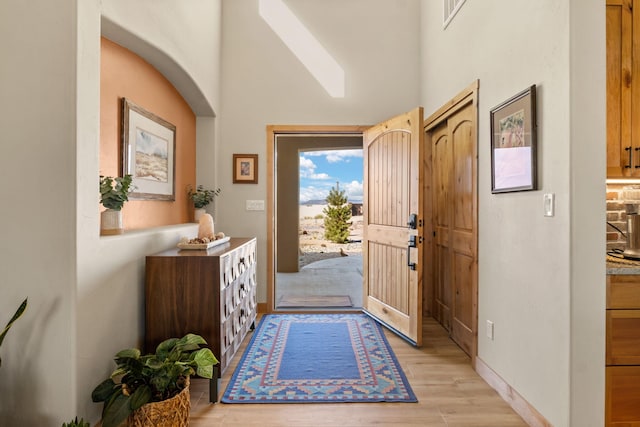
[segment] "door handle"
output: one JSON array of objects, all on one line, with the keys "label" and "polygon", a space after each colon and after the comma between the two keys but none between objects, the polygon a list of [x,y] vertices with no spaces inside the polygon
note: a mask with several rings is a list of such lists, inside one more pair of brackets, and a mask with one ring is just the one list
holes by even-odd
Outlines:
[{"label": "door handle", "polygon": [[411,248],[413,248],[417,247],[416,242],[416,236],[412,234],[409,238],[407,249],[407,266],[412,270],[416,270],[417,265],[416,264],[411,262]]}]

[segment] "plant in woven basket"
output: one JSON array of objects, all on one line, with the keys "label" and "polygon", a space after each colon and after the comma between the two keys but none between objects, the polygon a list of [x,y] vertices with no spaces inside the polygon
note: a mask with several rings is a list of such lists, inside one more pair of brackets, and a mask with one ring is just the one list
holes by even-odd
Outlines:
[{"label": "plant in woven basket", "polygon": [[171,338],[160,343],[156,349],[155,354],[141,355],[140,350],[135,348],[122,350],[115,355],[116,368],[108,379],[99,384],[92,393],[92,401],[103,402],[102,427],[117,427],[131,414],[148,403],[165,401],[177,395],[188,386],[190,376],[194,374],[209,379],[213,377],[213,366],[219,362],[209,348],[199,348],[207,343],[200,335],[188,334],[181,338]]}]

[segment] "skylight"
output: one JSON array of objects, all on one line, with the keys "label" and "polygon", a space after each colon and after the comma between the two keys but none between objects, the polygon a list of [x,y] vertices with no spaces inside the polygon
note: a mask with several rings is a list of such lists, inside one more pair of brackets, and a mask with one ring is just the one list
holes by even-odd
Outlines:
[{"label": "skylight", "polygon": [[329,94],[335,98],[343,98],[345,94],[345,80],[344,71],[338,63],[301,22],[291,10],[286,6],[282,0],[259,0],[259,14],[285,44]]},{"label": "skylight", "polygon": [[460,9],[466,0],[443,0],[443,29],[446,28]]}]

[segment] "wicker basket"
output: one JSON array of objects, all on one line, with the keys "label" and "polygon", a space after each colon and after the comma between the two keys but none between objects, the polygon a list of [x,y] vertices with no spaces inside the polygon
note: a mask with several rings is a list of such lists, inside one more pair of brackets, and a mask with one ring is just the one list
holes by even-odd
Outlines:
[{"label": "wicker basket", "polygon": [[132,413],[128,419],[128,427],[189,427],[190,405],[189,378],[187,377],[186,386],[180,393],[173,397],[164,401],[147,403]]}]

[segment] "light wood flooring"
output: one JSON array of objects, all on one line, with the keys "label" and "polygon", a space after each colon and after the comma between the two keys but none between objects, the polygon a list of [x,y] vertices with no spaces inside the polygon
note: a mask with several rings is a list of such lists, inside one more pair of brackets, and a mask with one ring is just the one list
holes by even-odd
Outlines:
[{"label": "light wood flooring", "polygon": [[[525,422],[472,369],[469,358],[448,338],[444,329],[432,319],[425,319],[423,347],[418,350],[385,329],[385,333],[418,399],[419,403],[363,403],[273,404],[209,404],[208,399],[208,380],[192,379],[191,392],[191,427],[228,426],[257,426],[318,427],[323,426],[342,427],[380,425],[387,426],[452,426],[483,427],[526,426]],[[250,332],[222,379],[221,396],[251,336]]]}]

